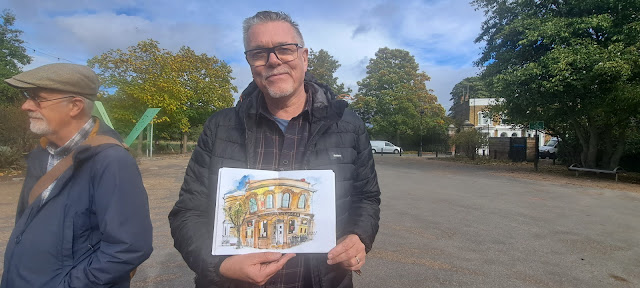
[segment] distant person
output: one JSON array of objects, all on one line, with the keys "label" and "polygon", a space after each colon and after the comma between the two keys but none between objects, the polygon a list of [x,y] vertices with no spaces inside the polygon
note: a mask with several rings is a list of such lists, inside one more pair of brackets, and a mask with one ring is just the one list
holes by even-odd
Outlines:
[{"label": "distant person", "polygon": [[[245,89],[237,106],[217,112],[208,119],[186,171],[179,198],[169,216],[174,244],[188,265],[196,274],[195,287],[254,287],[260,285],[267,287],[352,287],[352,271],[358,271],[365,263],[367,252],[371,249],[379,227],[380,193],[369,138],[363,121],[352,111],[347,108],[347,102],[338,99],[328,86],[316,82],[310,74],[305,77],[308,61],[308,52],[298,26],[286,13],[262,11],[244,21],[244,36],[245,54],[253,75],[253,82]],[[218,170],[222,167],[279,170],[329,169],[335,171],[336,180],[337,246],[327,254],[306,254],[256,253],[232,256],[212,256],[212,239]]]},{"label": "distant person", "polygon": [[49,64],[22,73],[4,81],[18,90],[26,97],[22,109],[29,114],[30,131],[43,136],[38,147],[28,155],[26,177],[18,202],[15,225],[4,254],[4,269],[0,288],[28,287],[130,287],[131,272],[149,257],[152,251],[152,230],[147,195],[135,160],[121,145],[121,139],[117,133],[91,114],[99,87],[98,77],[89,67],[75,64]]}]

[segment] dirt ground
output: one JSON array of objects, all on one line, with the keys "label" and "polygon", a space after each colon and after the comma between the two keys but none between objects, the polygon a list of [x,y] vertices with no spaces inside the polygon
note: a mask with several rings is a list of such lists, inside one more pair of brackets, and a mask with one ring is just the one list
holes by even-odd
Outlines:
[{"label": "dirt ground", "polygon": [[[156,271],[164,267],[157,267],[155,259],[160,257],[172,259],[168,265],[166,260],[162,261],[165,269],[167,265],[179,267],[185,264],[174,249],[167,218],[168,213],[177,199],[179,190],[183,180],[185,169],[189,159],[189,155],[172,155],[149,158],[141,158],[138,162],[149,197],[151,217],[154,228],[154,252],[149,260],[145,263],[132,283],[132,287],[148,287],[159,281],[169,282],[185,275],[175,274],[155,275],[149,271]],[[635,174],[624,175],[620,176],[620,182],[615,182],[613,175],[582,174],[578,177],[561,165],[553,165],[549,160],[540,162],[540,168],[538,172],[534,172],[532,164],[493,163],[477,167],[491,170],[494,174],[540,181],[568,184],[583,187],[602,188],[640,193],[640,185]],[[0,259],[4,259],[4,249],[14,225],[15,210],[24,175],[15,174],[0,176]],[[425,158],[406,157],[407,161],[442,161]],[[461,165],[469,169],[471,164],[457,163],[449,161],[453,165]],[[0,275],[3,267],[0,262]]]}]

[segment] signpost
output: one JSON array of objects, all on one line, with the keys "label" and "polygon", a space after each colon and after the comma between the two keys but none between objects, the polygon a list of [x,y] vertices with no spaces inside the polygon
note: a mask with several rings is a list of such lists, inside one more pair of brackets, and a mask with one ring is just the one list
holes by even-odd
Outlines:
[{"label": "signpost", "polygon": [[534,121],[536,122],[529,123],[529,129],[531,130],[535,130],[535,152],[534,167],[535,171],[538,171],[539,153],[539,143],[538,130],[543,130],[544,128],[544,122],[542,121]]}]

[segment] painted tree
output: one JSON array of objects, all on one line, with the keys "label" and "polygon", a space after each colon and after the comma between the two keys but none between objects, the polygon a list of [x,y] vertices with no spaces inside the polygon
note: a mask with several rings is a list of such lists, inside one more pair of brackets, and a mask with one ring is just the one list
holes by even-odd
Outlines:
[{"label": "painted tree", "polygon": [[234,225],[234,227],[238,239],[237,240],[236,248],[239,249],[242,247],[241,235],[242,229],[241,229],[244,222],[249,211],[249,204],[246,200],[243,199],[236,201],[226,207],[225,208],[225,213],[230,222]]},{"label": "painted tree", "polygon": [[436,96],[432,94],[432,90],[427,88],[426,83],[430,78],[425,72],[419,71],[419,66],[414,57],[406,50],[385,48],[378,49],[374,58],[369,61],[365,78],[358,82],[359,89],[354,101],[351,105],[352,109],[368,124],[372,126],[372,134],[389,139],[396,139],[396,144],[400,145],[400,135],[411,138],[415,141],[415,137],[431,130],[436,130],[444,133],[446,127],[445,122],[445,110],[437,101]]},{"label": "painted tree", "polygon": [[312,73],[320,82],[329,86],[337,95],[349,94],[353,93],[351,88],[345,88],[344,83],[338,84],[338,78],[333,76],[341,65],[335,58],[326,51],[322,49],[317,52],[310,48],[308,63],[308,72]]},{"label": "painted tree", "polygon": [[584,166],[612,168],[618,165],[627,138],[639,115],[640,107],[640,34],[640,2],[631,0],[611,1],[592,0],[576,1],[538,1],[474,0],[473,4],[486,13],[481,33],[475,41],[486,43],[482,53],[476,64],[485,68],[482,74],[498,97],[506,99],[504,103],[497,108],[513,122],[524,125],[534,121],[544,121],[549,133],[568,139],[576,138],[581,148],[579,160]]},{"label": "painted tree", "polygon": [[[0,25],[0,79],[6,79],[22,72],[20,67],[31,63],[32,59],[26,52],[26,48],[23,46],[24,42],[21,38],[23,31],[13,28],[16,20],[15,15],[9,10],[5,9],[0,16],[2,22]],[[8,86],[4,81],[0,81],[0,103],[17,103],[23,100],[22,96],[14,89]]]},{"label": "painted tree", "polygon": [[[130,47],[125,51],[118,49],[112,50],[88,60],[90,67],[98,70],[104,88],[101,99],[105,100],[116,123],[116,128],[129,130],[148,107],[161,108],[154,125],[161,137],[171,139],[182,137],[183,145],[183,152],[186,152],[186,142],[188,134],[192,128],[205,122],[208,116],[219,110],[233,105],[232,93],[237,92],[237,88],[231,84],[231,67],[214,56],[203,54],[196,54],[192,49],[184,46],[176,53],[160,48],[158,42],[151,39]],[[114,93],[107,93],[114,89]]]}]

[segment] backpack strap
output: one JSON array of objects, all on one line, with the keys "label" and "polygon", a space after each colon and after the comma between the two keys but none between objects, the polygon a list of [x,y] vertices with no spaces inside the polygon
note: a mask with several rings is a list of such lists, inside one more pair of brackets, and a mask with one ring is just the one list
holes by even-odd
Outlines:
[{"label": "backpack strap", "polygon": [[[32,189],[29,194],[28,205],[30,205],[59,177],[73,164],[73,156],[75,155],[76,149],[61,160],[50,170],[38,180]],[[123,143],[111,137],[102,135],[96,135],[85,140],[80,146],[84,145],[95,146],[106,144],[115,144],[124,147]]]}]

